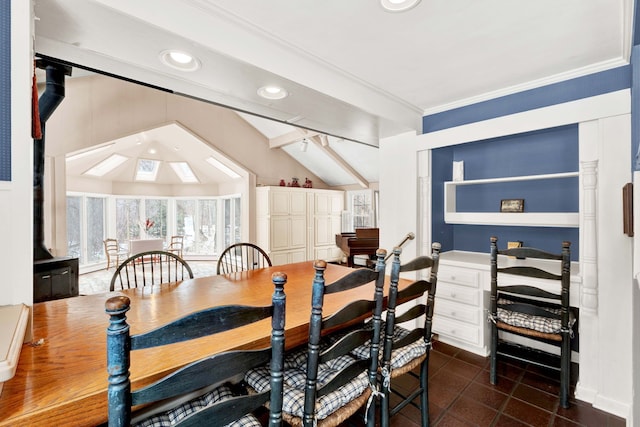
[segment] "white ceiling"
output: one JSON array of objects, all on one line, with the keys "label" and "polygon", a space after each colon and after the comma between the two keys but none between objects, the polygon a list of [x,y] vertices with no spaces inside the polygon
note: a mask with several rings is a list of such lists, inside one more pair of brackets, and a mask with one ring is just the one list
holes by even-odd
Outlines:
[{"label": "white ceiling", "polygon": [[[377,172],[363,170],[369,165],[367,147],[350,144],[347,139],[377,147],[380,138],[408,131],[421,132],[421,119],[424,115],[627,64],[630,53],[633,0],[547,0],[525,1],[501,0],[425,0],[406,13],[388,13],[374,0],[135,0],[35,0],[36,52],[75,64],[143,82],[328,135],[324,144],[316,143],[311,149],[327,154],[338,153],[353,170],[341,168],[346,177],[334,179],[342,185],[359,181],[356,177],[377,181]],[[168,68],[157,59],[160,51],[177,48],[198,56],[203,66],[195,72],[187,73]],[[291,96],[277,102],[258,98],[256,90],[267,83],[286,87]],[[273,140],[292,129],[254,121],[253,125]],[[323,179],[332,173],[320,169],[336,159],[328,160],[307,167]],[[283,146],[292,155],[300,151],[294,146]]]}]

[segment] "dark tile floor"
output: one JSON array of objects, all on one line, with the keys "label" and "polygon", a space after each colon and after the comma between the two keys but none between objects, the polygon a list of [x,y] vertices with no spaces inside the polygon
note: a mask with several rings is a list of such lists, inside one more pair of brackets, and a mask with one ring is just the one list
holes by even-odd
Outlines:
[{"label": "dark tile floor", "polygon": [[[459,426],[507,426],[511,427],[528,426],[579,426],[612,427],[625,426],[625,420],[594,408],[589,404],[571,398],[571,407],[567,409],[559,408],[559,400],[557,396],[559,389],[558,375],[553,371],[547,372],[539,368],[500,361],[498,385],[492,386],[489,382],[489,359],[481,357],[440,342],[435,342],[430,357],[429,386],[430,414],[430,425],[436,427]],[[391,426],[405,427],[420,426],[419,410],[409,405],[391,419]],[[397,380],[396,385],[400,388],[411,387],[416,381],[411,376],[405,375]],[[354,421],[355,425],[362,424]]]}]

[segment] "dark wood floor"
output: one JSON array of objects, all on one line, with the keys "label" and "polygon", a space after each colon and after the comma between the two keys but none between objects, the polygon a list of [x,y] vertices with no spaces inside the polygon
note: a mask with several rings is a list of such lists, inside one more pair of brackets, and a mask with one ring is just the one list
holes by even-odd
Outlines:
[{"label": "dark wood floor", "polygon": [[[625,426],[625,420],[596,409],[590,405],[572,398],[570,408],[566,409],[560,408],[558,396],[559,384],[556,372],[547,372],[537,367],[500,362],[499,384],[493,387],[489,382],[489,359],[456,348],[436,341],[430,357],[429,388],[430,414],[431,425],[436,427],[457,426],[507,426],[511,427],[528,426],[573,426],[620,427]],[[411,427],[420,425],[419,410],[409,405],[391,419],[391,426]],[[396,381],[396,386],[406,388],[412,386],[415,381],[411,376],[405,375]],[[353,416],[351,425],[362,425],[362,421]]]}]

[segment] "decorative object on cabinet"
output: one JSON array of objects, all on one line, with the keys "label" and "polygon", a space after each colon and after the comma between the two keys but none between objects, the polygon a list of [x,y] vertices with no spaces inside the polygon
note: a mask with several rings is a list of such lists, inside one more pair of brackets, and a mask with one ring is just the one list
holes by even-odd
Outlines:
[{"label": "decorative object on cabinet", "polygon": [[305,183],[303,184],[303,188],[312,188],[312,181],[307,178],[305,178]]},{"label": "decorative object on cabinet", "polygon": [[[131,303],[127,296],[116,296],[106,300],[105,309],[110,318],[107,330],[108,410],[108,425],[164,425],[170,420],[187,425],[210,425],[215,424],[260,425],[259,421],[251,412],[257,410],[268,401],[270,408],[270,425],[282,425],[282,377],[284,358],[284,332],[286,299],[284,288],[287,278],[284,273],[273,273],[272,280],[275,287],[270,306],[250,306],[230,305],[207,308],[184,316],[151,331],[130,335],[130,330],[137,326],[127,324],[126,315]],[[253,325],[263,319],[271,319],[271,345],[262,349],[238,350],[219,353],[200,359],[162,377],[152,384],[141,387],[132,384],[130,376],[137,380],[135,372],[130,373],[130,361],[138,359],[130,353],[150,348],[158,348],[203,337],[232,332],[237,328]],[[250,393],[238,379],[242,379],[249,370],[265,363],[270,363],[271,376],[266,381],[269,386],[261,393]],[[162,401],[163,412],[149,412],[148,408],[156,406]],[[132,406],[143,407],[139,412],[132,412]]]},{"label": "decorative object on cabinet", "polygon": [[[570,276],[570,242],[563,242],[561,254],[554,254],[534,248],[526,247],[502,250],[498,249],[496,236],[490,238],[491,257],[491,291],[489,319],[491,323],[490,370],[490,382],[495,385],[498,380],[498,356],[527,362],[534,365],[560,371],[560,404],[564,409],[569,406],[570,360],[571,356],[570,340],[573,337],[576,317],[569,304]],[[527,348],[515,343],[506,333],[514,334],[560,347],[560,357],[554,354]],[[546,281],[557,281],[555,292],[549,292],[538,287],[532,282],[526,285],[502,282],[503,278],[512,275]],[[499,255],[530,259],[541,259],[555,262],[555,267],[552,272],[527,263],[499,260]]]},{"label": "decorative object on cabinet", "polygon": [[579,227],[579,212],[457,212],[456,207],[456,190],[458,186],[501,183],[538,180],[572,178],[580,176],[578,172],[561,173],[507,177],[461,181],[457,182],[451,181],[444,183],[444,218],[446,223],[453,224],[493,225],[539,227]]},{"label": "decorative object on cabinet", "polygon": [[634,235],[633,212],[633,183],[628,183],[623,186],[623,233],[632,238]]},{"label": "decorative object on cabinet", "polygon": [[292,179],[291,185],[289,186],[294,187],[300,187],[299,183],[299,179],[294,177]]},{"label": "decorative object on cabinet", "polygon": [[279,186],[284,187],[286,186],[286,183],[284,179],[280,179]]},{"label": "decorative object on cabinet", "polygon": [[226,274],[241,271],[245,271],[269,267],[273,265],[265,251],[256,245],[251,243],[236,243],[226,248],[220,256],[217,262],[217,274]]},{"label": "decorative object on cabinet", "polygon": [[500,206],[500,212],[524,212],[524,199],[502,199]]}]

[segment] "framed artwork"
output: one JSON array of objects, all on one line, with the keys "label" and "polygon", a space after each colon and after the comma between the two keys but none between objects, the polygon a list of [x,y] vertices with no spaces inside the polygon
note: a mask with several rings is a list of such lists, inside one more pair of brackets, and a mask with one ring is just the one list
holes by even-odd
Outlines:
[{"label": "framed artwork", "polygon": [[503,199],[501,201],[500,212],[524,212],[524,199]]}]

